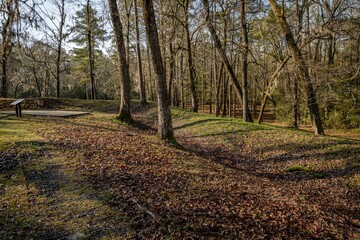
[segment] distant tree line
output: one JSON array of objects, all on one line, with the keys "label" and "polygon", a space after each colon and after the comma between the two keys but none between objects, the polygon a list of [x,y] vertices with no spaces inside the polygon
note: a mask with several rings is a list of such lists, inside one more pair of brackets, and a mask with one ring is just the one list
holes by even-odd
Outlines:
[{"label": "distant tree line", "polygon": [[[70,17],[70,11],[76,5],[69,0],[47,1],[47,9],[41,0],[24,1],[14,0],[2,0],[0,7],[0,75],[1,97],[61,97],[95,99],[121,99],[122,111],[132,117],[127,103],[132,99],[139,99],[143,105],[148,101],[156,101],[167,111],[163,102],[195,112],[205,112],[217,115],[242,117],[244,121],[256,121],[260,124],[268,111],[276,115],[276,119],[298,128],[300,124],[312,124],[315,134],[323,134],[323,127],[338,128],[359,128],[360,122],[360,2],[356,0],[258,0],[254,1],[244,0],[153,0],[109,0],[105,3],[94,0],[87,0],[76,6],[78,10]],[[171,121],[164,116],[163,121]]]}]

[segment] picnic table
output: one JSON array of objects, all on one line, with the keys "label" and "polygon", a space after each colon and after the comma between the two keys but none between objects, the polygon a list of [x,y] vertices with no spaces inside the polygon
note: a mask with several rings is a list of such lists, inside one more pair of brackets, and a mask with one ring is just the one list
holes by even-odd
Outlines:
[{"label": "picnic table", "polygon": [[14,106],[15,106],[16,110],[16,115],[17,117],[21,117],[22,116],[21,111],[21,103],[25,100],[23,99],[17,99],[17,100],[13,102],[9,105]]}]

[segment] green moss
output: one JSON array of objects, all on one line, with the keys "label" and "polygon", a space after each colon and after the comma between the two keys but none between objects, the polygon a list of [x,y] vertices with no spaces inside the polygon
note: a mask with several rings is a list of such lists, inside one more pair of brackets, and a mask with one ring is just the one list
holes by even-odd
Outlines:
[{"label": "green moss", "polygon": [[129,124],[127,125],[132,125],[134,122],[133,118],[129,115],[127,114],[119,114],[119,115],[115,117],[116,122],[117,121],[120,121],[122,123]]}]

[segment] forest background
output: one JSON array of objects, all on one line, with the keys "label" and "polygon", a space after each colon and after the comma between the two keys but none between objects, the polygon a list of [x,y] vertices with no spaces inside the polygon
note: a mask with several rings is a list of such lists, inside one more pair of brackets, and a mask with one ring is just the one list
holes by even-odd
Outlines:
[{"label": "forest background", "polygon": [[[193,0],[154,1],[156,19],[167,84],[167,93],[170,104],[192,111],[239,117],[243,115],[243,104],[248,107],[248,120],[258,119],[262,110],[275,116],[276,120],[295,127],[310,124],[308,84],[298,70],[287,41],[269,2],[262,0],[247,1],[235,0],[209,1],[209,9],[204,8],[203,1]],[[118,62],[107,1],[34,0],[30,1],[1,0],[0,9],[0,44],[1,97],[55,97],[89,99],[120,99],[120,88]],[[356,0],[283,0],[277,2],[283,15],[288,23],[296,45],[307,66],[322,122],[328,128],[347,129],[360,128],[360,3]],[[156,84],[142,16],[142,8],[137,6],[136,0],[118,0],[125,41],[126,57],[129,64],[131,83],[131,98],[143,101],[156,101]],[[222,52],[210,32],[209,21],[220,41]],[[243,88],[239,93],[234,76]],[[233,72],[233,76],[224,58],[224,54]],[[266,109],[260,109],[267,102]]]}]

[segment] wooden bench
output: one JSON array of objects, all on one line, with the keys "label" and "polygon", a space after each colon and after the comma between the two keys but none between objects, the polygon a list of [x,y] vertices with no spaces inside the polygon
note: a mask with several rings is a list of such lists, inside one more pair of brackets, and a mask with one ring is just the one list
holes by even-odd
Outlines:
[{"label": "wooden bench", "polygon": [[22,116],[21,113],[21,103],[25,100],[23,99],[17,99],[17,100],[13,102],[9,105],[14,106],[15,106],[16,110],[16,115],[17,117],[21,117]]}]

